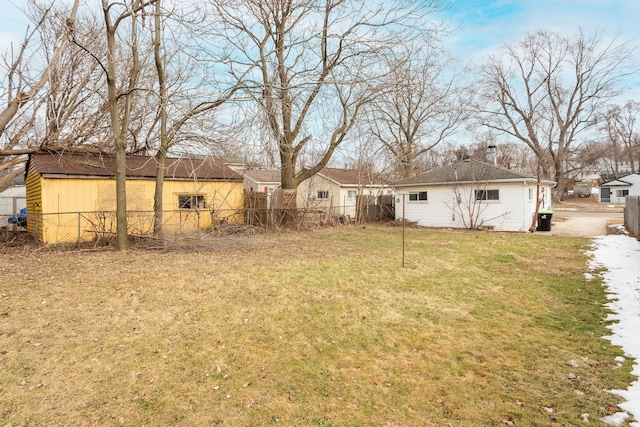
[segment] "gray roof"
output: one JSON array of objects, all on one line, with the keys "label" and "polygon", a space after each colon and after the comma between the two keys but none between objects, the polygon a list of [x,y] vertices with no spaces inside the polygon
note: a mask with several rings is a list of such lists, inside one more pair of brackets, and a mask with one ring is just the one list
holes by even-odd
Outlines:
[{"label": "gray roof", "polygon": [[640,176],[640,174],[635,173],[631,173],[621,177],[604,183],[599,186],[601,187],[622,186],[632,186],[633,184],[629,182],[624,180],[625,178],[633,176]]},{"label": "gray roof", "polygon": [[[481,182],[529,182],[538,180],[535,176],[509,169],[502,168],[491,164],[475,160],[469,160],[456,163],[426,172],[415,177],[400,181],[394,184],[395,187],[426,185],[438,185],[467,184]],[[552,181],[544,180],[543,183],[552,184]]]},{"label": "gray roof", "polygon": [[604,187],[623,186],[632,186],[632,184],[628,182],[621,179],[617,179],[601,184],[600,187]]},{"label": "gray roof", "polygon": [[279,184],[281,179],[281,172],[278,170],[247,170],[245,171],[239,171],[239,173],[257,183],[268,183]]}]

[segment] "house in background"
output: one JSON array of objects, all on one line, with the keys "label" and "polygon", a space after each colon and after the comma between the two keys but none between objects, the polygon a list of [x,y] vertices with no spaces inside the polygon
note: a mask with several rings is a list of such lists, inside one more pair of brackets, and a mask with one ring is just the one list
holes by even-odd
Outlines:
[{"label": "house in background", "polygon": [[323,168],[315,175],[300,183],[297,190],[296,200],[297,208],[304,210],[320,210],[328,213],[330,217],[356,218],[361,208],[376,203],[377,197],[387,194],[392,194],[392,189],[385,180],[378,176],[354,169]]},{"label": "house in background", "polygon": [[618,203],[625,204],[625,196],[640,196],[640,174],[632,173],[617,179],[606,182],[600,185],[600,203]]},{"label": "house in background", "polygon": [[273,193],[280,185],[281,172],[278,170],[273,170],[249,169],[247,170],[236,170],[244,177],[243,184],[244,190],[251,193],[263,193],[271,196]]},{"label": "house in background", "polygon": [[[28,215],[27,230],[45,244],[91,240],[96,237],[96,233],[110,233],[115,231],[116,192],[115,187],[115,156],[101,154],[44,152],[30,155],[25,174]],[[242,177],[220,161],[210,158],[185,158],[169,158],[166,162],[163,195],[163,229],[167,232],[175,232],[210,228],[215,221],[241,222],[243,204]],[[126,190],[129,234],[147,234],[152,232],[156,166],[155,158],[144,156],[128,156]]]},{"label": "house in background", "polygon": [[[509,169],[504,169],[493,164],[472,160],[468,160],[430,171],[412,178],[395,183],[396,197],[396,218],[417,222],[420,226],[455,228],[490,228],[495,230],[525,232],[529,230],[536,211],[536,177]],[[551,210],[551,191],[555,183],[544,179],[541,183],[541,210]]]},{"label": "house in background", "polygon": [[24,174],[14,178],[8,187],[2,191],[0,191],[0,227],[6,226],[8,225],[7,218],[18,213],[21,209],[26,207],[26,187],[24,181]]}]

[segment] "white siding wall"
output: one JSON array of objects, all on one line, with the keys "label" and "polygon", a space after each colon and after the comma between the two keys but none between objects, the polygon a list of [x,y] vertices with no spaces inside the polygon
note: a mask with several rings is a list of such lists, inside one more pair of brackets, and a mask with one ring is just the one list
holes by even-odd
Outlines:
[{"label": "white siding wall", "polygon": [[620,178],[621,181],[627,182],[631,184],[631,186],[614,186],[610,187],[611,193],[610,203],[616,203],[625,204],[625,196],[618,196],[616,191],[623,190],[629,190],[629,196],[640,196],[640,174],[633,174],[628,176]]},{"label": "white siding wall", "polygon": [[[307,209],[312,210],[317,209],[326,211],[331,210],[331,215],[342,214],[336,211],[339,204],[339,187],[332,184],[332,182],[318,175],[314,175],[301,183],[298,187],[296,200],[298,209]],[[318,199],[318,191],[328,191],[329,199]]]},{"label": "white siding wall", "polygon": [[26,207],[26,186],[14,186],[0,192],[0,226],[4,226],[7,225],[6,216],[10,216],[19,212],[21,208]]},{"label": "white siding wall", "polygon": [[[461,197],[461,203],[457,206],[457,200],[453,187],[445,186],[431,186],[404,188],[397,189],[396,196],[396,219],[403,218],[403,194],[405,194],[404,204],[406,209],[405,218],[410,221],[416,221],[419,225],[432,227],[467,228],[470,222],[469,207],[476,203],[481,203],[480,208],[481,212],[477,216],[483,227],[489,226],[501,231],[516,231],[523,232],[529,229],[535,207],[535,186],[530,187],[522,183],[507,184],[481,186],[481,189],[492,190],[499,190],[499,200],[477,202],[473,201],[474,190],[479,187],[464,186],[457,189]],[[408,192],[427,191],[428,201],[409,201]],[[549,188],[545,188],[545,193],[550,196]],[[529,188],[532,188],[530,200]],[[476,204],[476,212],[479,212]]]},{"label": "white siding wall", "polygon": [[[365,196],[372,196],[376,197],[380,195],[384,194],[384,187],[364,186],[360,188],[356,186],[349,187],[340,187],[340,213],[349,216],[354,219],[356,215],[356,203],[358,195]],[[356,197],[352,198],[348,196],[349,191],[356,191]]]},{"label": "white siding wall", "polygon": [[348,195],[349,189],[357,192],[357,188],[349,188],[339,187],[337,201],[338,206],[340,206],[339,214],[355,218],[356,208],[356,198],[349,198]]},{"label": "white siding wall", "polygon": [[[378,195],[383,194],[384,188],[375,186],[364,186],[359,189],[356,185],[342,187],[331,181],[319,175],[315,175],[304,181],[298,186],[297,197],[297,205],[299,209],[314,209],[331,210],[331,215],[338,216],[347,215],[354,219],[356,215],[356,198],[349,198],[348,191],[356,191],[356,195],[360,194],[365,195]],[[322,200],[317,198],[318,191],[329,191],[329,199]]]}]

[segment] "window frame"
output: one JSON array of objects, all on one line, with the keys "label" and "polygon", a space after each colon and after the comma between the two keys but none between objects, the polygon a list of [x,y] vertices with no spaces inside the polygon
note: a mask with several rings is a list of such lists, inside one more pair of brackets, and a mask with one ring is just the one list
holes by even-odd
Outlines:
[{"label": "window frame", "polygon": [[499,189],[475,189],[475,201],[490,201],[495,202],[500,200],[499,193]]},{"label": "window frame", "polygon": [[[178,194],[178,210],[199,210],[207,208],[207,204],[206,200],[205,195],[201,194],[193,193],[195,194]],[[193,206],[195,202],[195,207]]]},{"label": "window frame", "polygon": [[348,199],[352,200],[357,198],[357,190],[347,190],[347,199]]},{"label": "window frame", "polygon": [[[627,189],[617,189],[616,192],[616,197],[621,198],[621,197],[625,197],[629,195],[629,190]],[[625,193],[626,191],[626,195]]]},{"label": "window frame", "polygon": [[317,193],[317,199],[320,200],[328,200],[329,198],[329,191],[327,190],[318,190]]},{"label": "window frame", "polygon": [[416,203],[423,202],[427,202],[428,200],[428,192],[426,191],[416,191],[414,192],[409,192],[409,202]]}]

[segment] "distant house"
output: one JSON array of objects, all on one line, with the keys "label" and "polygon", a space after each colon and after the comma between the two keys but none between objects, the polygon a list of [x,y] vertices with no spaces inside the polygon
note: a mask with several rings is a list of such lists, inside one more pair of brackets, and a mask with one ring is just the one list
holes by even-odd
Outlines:
[{"label": "distant house", "polygon": [[263,193],[270,196],[280,185],[281,172],[278,170],[259,170],[250,169],[248,170],[236,170],[244,177],[243,186],[245,191],[253,193]]},{"label": "distant house", "polygon": [[620,203],[625,204],[625,196],[640,196],[640,174],[632,173],[619,178],[606,182],[600,185],[600,203]]},{"label": "distant house", "polygon": [[8,216],[18,213],[22,208],[26,207],[26,189],[24,181],[24,176],[22,175],[13,180],[7,188],[0,192],[0,227],[8,225],[7,220]]},{"label": "distant house", "polygon": [[[116,206],[115,175],[115,157],[111,155],[58,153],[33,153],[27,162],[26,179],[27,208],[29,217],[26,229],[44,243],[72,242],[92,239],[99,233],[109,233],[115,230],[114,218]],[[169,158],[166,163],[163,193],[164,231],[171,232],[210,228],[213,221],[242,221],[241,209],[243,208],[242,177],[218,160],[207,158]],[[127,156],[127,210],[130,214],[129,229],[130,234],[144,234],[152,232],[152,216],[155,185],[156,163],[153,157],[141,156]]]},{"label": "distant house", "polygon": [[392,189],[385,180],[376,175],[354,169],[328,168],[323,168],[315,175],[304,181],[298,186],[296,200],[298,209],[321,210],[334,217],[356,218],[358,207],[375,202],[376,197],[392,193]]},{"label": "distant house", "polygon": [[[455,228],[489,228],[497,230],[525,232],[529,230],[533,217],[536,213],[536,177],[509,169],[505,169],[489,163],[470,160],[433,170],[409,179],[395,183],[396,195],[396,218],[414,221],[423,226]],[[551,190],[555,183],[544,179],[541,183],[542,210],[551,210]]]}]

